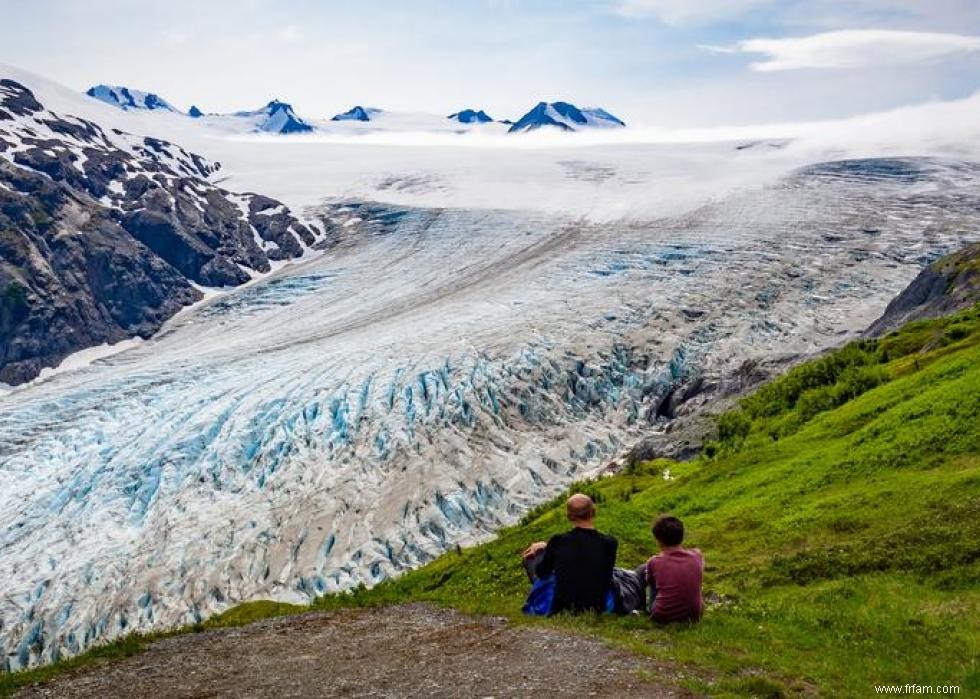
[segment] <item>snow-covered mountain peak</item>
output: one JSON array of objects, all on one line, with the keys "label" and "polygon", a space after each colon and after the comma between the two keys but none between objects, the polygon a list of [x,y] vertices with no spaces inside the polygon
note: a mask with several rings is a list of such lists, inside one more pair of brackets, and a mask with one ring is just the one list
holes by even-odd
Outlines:
[{"label": "snow-covered mountain peak", "polygon": [[158,95],[121,86],[97,85],[87,90],[85,94],[99,101],[129,112],[135,111],[146,112],[166,112],[199,120],[203,125],[223,131],[238,132],[255,132],[285,134],[306,133],[314,131],[314,127],[298,116],[289,103],[275,98],[256,110],[244,110],[228,114],[206,113],[194,104],[186,113],[177,109]]},{"label": "snow-covered mountain peak", "polygon": [[256,118],[254,130],[263,132],[284,134],[312,132],[314,128],[298,116],[290,104],[277,99],[273,99],[258,110],[237,112],[232,115],[238,117]]},{"label": "snow-covered mountain peak", "polygon": [[89,88],[84,94],[124,110],[138,109],[149,110],[162,110],[174,112],[178,111],[165,100],[156,94],[133,89],[123,86],[115,86],[100,84]]},{"label": "snow-covered mountain peak", "polygon": [[599,127],[624,127],[625,123],[604,109],[600,108],[580,108],[568,102],[558,101],[549,103],[541,101],[510,127],[509,132],[523,132],[537,129],[545,126],[557,128],[563,131],[574,131],[580,128]]},{"label": "snow-covered mountain peak", "polygon": [[283,134],[309,132],[313,131],[313,127],[298,117],[290,104],[275,99],[269,102],[265,108],[269,118],[257,128],[263,131]]},{"label": "snow-covered mountain peak", "polygon": [[469,108],[449,115],[447,118],[462,123],[488,123],[494,120],[483,110],[476,110]]},{"label": "snow-covered mountain peak", "polygon": [[381,109],[369,108],[357,105],[347,111],[333,116],[331,121],[359,121],[366,122],[371,120],[373,116],[380,113]]},{"label": "snow-covered mountain peak", "polygon": [[586,116],[586,118],[591,120],[592,125],[603,124],[609,126],[614,126],[625,127],[626,123],[606,110],[600,107],[593,108],[584,108],[580,111]]},{"label": "snow-covered mountain peak", "polygon": [[293,112],[291,105],[276,98],[267,103],[264,109],[270,115],[280,111]]}]

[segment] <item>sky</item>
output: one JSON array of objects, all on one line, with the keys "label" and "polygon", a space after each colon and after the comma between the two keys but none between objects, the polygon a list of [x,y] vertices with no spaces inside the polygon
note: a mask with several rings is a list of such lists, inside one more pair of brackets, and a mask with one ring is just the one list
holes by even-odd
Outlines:
[{"label": "sky", "polygon": [[157,93],[183,110],[194,104],[211,113],[255,108],[275,97],[292,103],[299,116],[323,119],[357,104],[393,110],[450,113],[466,107],[483,108],[496,118],[516,118],[540,100],[564,99],[583,106],[603,106],[633,125],[673,127],[723,126],[837,118],[971,95],[980,89],[980,2],[973,0],[365,0],[233,0],[0,0],[0,62],[29,70],[81,91],[96,83],[120,84]]}]

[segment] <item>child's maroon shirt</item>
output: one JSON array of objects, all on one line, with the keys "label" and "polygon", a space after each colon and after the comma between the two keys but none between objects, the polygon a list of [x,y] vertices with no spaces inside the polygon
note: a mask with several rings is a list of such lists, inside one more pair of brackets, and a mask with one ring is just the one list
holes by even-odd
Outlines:
[{"label": "child's maroon shirt", "polygon": [[650,616],[656,621],[662,623],[700,619],[703,612],[702,583],[704,559],[699,549],[675,549],[661,552],[649,560],[647,566],[647,581],[656,588],[656,594]]}]

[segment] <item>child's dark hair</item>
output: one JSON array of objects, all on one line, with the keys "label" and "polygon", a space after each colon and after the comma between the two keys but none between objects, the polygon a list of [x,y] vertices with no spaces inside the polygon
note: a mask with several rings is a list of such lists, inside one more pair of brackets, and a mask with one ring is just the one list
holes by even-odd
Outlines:
[{"label": "child's dark hair", "polygon": [[668,515],[662,515],[656,519],[652,527],[652,531],[653,535],[657,541],[666,546],[676,546],[682,543],[684,535],[684,527],[682,522],[678,518]]}]

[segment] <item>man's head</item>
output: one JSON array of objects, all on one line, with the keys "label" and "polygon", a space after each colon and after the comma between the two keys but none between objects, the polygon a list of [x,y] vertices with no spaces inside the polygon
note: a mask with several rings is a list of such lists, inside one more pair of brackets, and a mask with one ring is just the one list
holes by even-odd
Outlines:
[{"label": "man's head", "polygon": [[665,548],[678,546],[682,543],[684,535],[684,527],[682,522],[678,518],[668,515],[662,515],[655,520],[652,527],[652,532],[654,537],[661,546]]},{"label": "man's head", "polygon": [[596,510],[594,503],[590,497],[581,493],[576,493],[569,498],[566,504],[566,511],[567,517],[576,527],[590,527],[594,518]]}]

